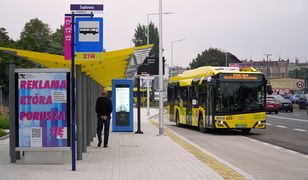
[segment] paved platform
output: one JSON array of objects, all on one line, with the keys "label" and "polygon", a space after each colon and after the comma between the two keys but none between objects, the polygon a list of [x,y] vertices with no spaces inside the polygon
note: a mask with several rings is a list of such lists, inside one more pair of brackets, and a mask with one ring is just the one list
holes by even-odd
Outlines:
[{"label": "paved platform", "polygon": [[[69,158],[66,163],[62,165],[26,164],[19,162],[15,164],[10,163],[9,152],[9,139],[0,140],[0,179],[11,180],[28,179],[32,180],[37,179],[52,179],[56,180],[65,179],[72,179],[76,180],[82,179],[86,180],[99,179],[116,180],[123,179],[193,179],[246,179],[245,177],[232,170],[227,175],[222,173],[224,167],[217,161],[209,158],[194,148],[189,146],[189,142],[186,142],[175,134],[173,134],[167,128],[165,136],[158,136],[157,119],[153,118],[149,119],[146,114],[146,109],[142,109],[142,124],[141,128],[144,134],[113,132],[110,133],[109,146],[108,148],[97,147],[97,139],[91,143],[87,153],[83,153],[83,160],[77,162],[77,169],[75,172],[71,171],[71,163]],[[151,109],[151,116],[159,112],[155,109]],[[136,121],[134,130],[136,131]],[[71,157],[69,153],[67,157]]]}]

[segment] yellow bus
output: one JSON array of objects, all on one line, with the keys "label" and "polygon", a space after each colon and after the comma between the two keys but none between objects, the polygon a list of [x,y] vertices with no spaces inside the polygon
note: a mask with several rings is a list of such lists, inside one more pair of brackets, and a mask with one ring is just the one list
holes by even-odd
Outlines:
[{"label": "yellow bus", "polygon": [[184,125],[197,126],[201,132],[205,132],[209,129],[238,129],[245,133],[249,133],[252,128],[266,129],[266,115],[265,106],[266,92],[271,93],[271,86],[267,84],[264,74],[251,67],[246,68],[228,67],[217,67],[205,66],[195,69],[186,71],[179,75],[169,79],[168,88],[168,120],[175,122],[177,126]]}]

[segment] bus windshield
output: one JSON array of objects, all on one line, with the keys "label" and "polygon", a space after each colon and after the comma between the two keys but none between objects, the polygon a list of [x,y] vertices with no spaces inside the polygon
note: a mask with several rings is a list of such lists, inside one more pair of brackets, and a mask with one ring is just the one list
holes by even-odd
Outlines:
[{"label": "bus windshield", "polygon": [[228,81],[228,82],[221,81],[217,83],[215,90],[214,110],[216,114],[231,114],[246,113],[260,111],[264,111],[264,103],[262,97],[264,98],[265,93],[264,82],[232,82]]}]

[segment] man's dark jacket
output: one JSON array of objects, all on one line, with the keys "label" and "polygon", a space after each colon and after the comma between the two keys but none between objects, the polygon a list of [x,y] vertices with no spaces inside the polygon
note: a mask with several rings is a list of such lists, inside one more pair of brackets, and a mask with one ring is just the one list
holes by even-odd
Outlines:
[{"label": "man's dark jacket", "polygon": [[110,115],[112,111],[112,102],[110,98],[106,97],[99,97],[96,102],[96,106],[95,108],[96,112],[99,117],[103,115],[108,117],[109,119],[110,117]]}]

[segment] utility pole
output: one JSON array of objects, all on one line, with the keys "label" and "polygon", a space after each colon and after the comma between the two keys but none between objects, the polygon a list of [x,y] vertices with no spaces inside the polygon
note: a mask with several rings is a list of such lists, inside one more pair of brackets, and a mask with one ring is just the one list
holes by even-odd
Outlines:
[{"label": "utility pole", "polygon": [[263,54],[267,56],[267,78],[271,77],[270,76],[270,71],[269,66],[270,68],[269,64],[268,57],[273,55],[271,54]]}]

